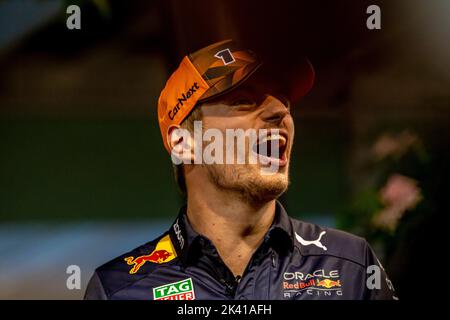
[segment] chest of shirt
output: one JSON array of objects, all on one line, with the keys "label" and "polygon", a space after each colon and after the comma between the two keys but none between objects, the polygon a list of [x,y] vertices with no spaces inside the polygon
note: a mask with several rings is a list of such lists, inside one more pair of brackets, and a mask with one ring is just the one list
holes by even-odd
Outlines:
[{"label": "chest of shirt", "polygon": [[115,293],[111,298],[116,299],[173,300],[191,300],[196,299],[211,300],[299,300],[324,299],[328,300],[343,299],[362,299],[365,289],[360,285],[365,283],[365,275],[361,266],[339,258],[327,256],[303,256],[296,254],[280,255],[272,250],[256,260],[250,262],[244,274],[238,281],[228,274],[226,268],[221,271],[220,264],[201,260],[194,264],[186,267],[177,264],[165,265],[158,268],[148,275],[143,277],[128,287]]}]

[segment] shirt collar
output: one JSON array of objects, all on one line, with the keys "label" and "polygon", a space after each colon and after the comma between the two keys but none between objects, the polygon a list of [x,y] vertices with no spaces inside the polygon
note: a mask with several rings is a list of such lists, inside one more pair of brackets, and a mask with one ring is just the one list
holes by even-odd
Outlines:
[{"label": "shirt collar", "polygon": [[266,235],[270,240],[271,244],[277,251],[281,252],[287,249],[292,250],[294,246],[294,235],[292,223],[290,218],[281,203],[277,199],[276,204],[276,208],[274,220],[272,225]]},{"label": "shirt collar", "polygon": [[[169,231],[170,236],[176,250],[178,256],[183,264],[187,263],[190,257],[209,241],[207,238],[197,233],[192,227],[188,220],[186,212],[187,207],[183,206],[180,210],[177,217],[171,227]],[[293,236],[293,229],[290,218],[284,208],[279,201],[276,201],[276,207],[274,220],[271,226],[265,236],[264,239],[270,246],[280,253],[284,253],[288,250],[292,250],[294,245]]]}]

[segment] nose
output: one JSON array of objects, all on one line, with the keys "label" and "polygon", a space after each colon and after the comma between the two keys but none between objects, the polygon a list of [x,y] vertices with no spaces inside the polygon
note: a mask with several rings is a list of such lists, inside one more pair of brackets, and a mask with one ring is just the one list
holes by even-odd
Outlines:
[{"label": "nose", "polygon": [[268,95],[263,103],[264,107],[261,116],[264,121],[273,124],[279,124],[289,113],[289,109],[285,104],[275,97],[271,95]]}]

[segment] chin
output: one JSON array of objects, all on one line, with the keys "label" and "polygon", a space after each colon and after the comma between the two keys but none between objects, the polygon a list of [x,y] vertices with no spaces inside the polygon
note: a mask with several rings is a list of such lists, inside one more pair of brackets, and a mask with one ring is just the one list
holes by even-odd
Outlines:
[{"label": "chin", "polygon": [[251,183],[252,187],[248,195],[253,201],[258,202],[267,202],[278,198],[287,190],[289,182],[287,174],[279,173],[273,175],[267,176],[262,175],[257,179]]},{"label": "chin", "polygon": [[208,168],[209,177],[218,189],[234,192],[238,196],[242,198],[246,201],[255,205],[276,199],[287,190],[289,182],[288,174],[288,170],[280,170],[278,173],[267,175],[262,174],[259,166],[250,165],[219,166],[213,165],[209,165]]}]

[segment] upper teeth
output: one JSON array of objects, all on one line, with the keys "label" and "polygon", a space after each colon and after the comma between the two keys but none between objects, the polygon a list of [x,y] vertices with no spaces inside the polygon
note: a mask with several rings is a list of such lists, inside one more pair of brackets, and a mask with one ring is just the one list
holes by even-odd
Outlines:
[{"label": "upper teeth", "polygon": [[281,140],[282,143],[285,143],[286,141],[285,137],[277,133],[274,133],[268,136],[265,136],[260,143],[264,143],[269,141],[272,140]]}]

